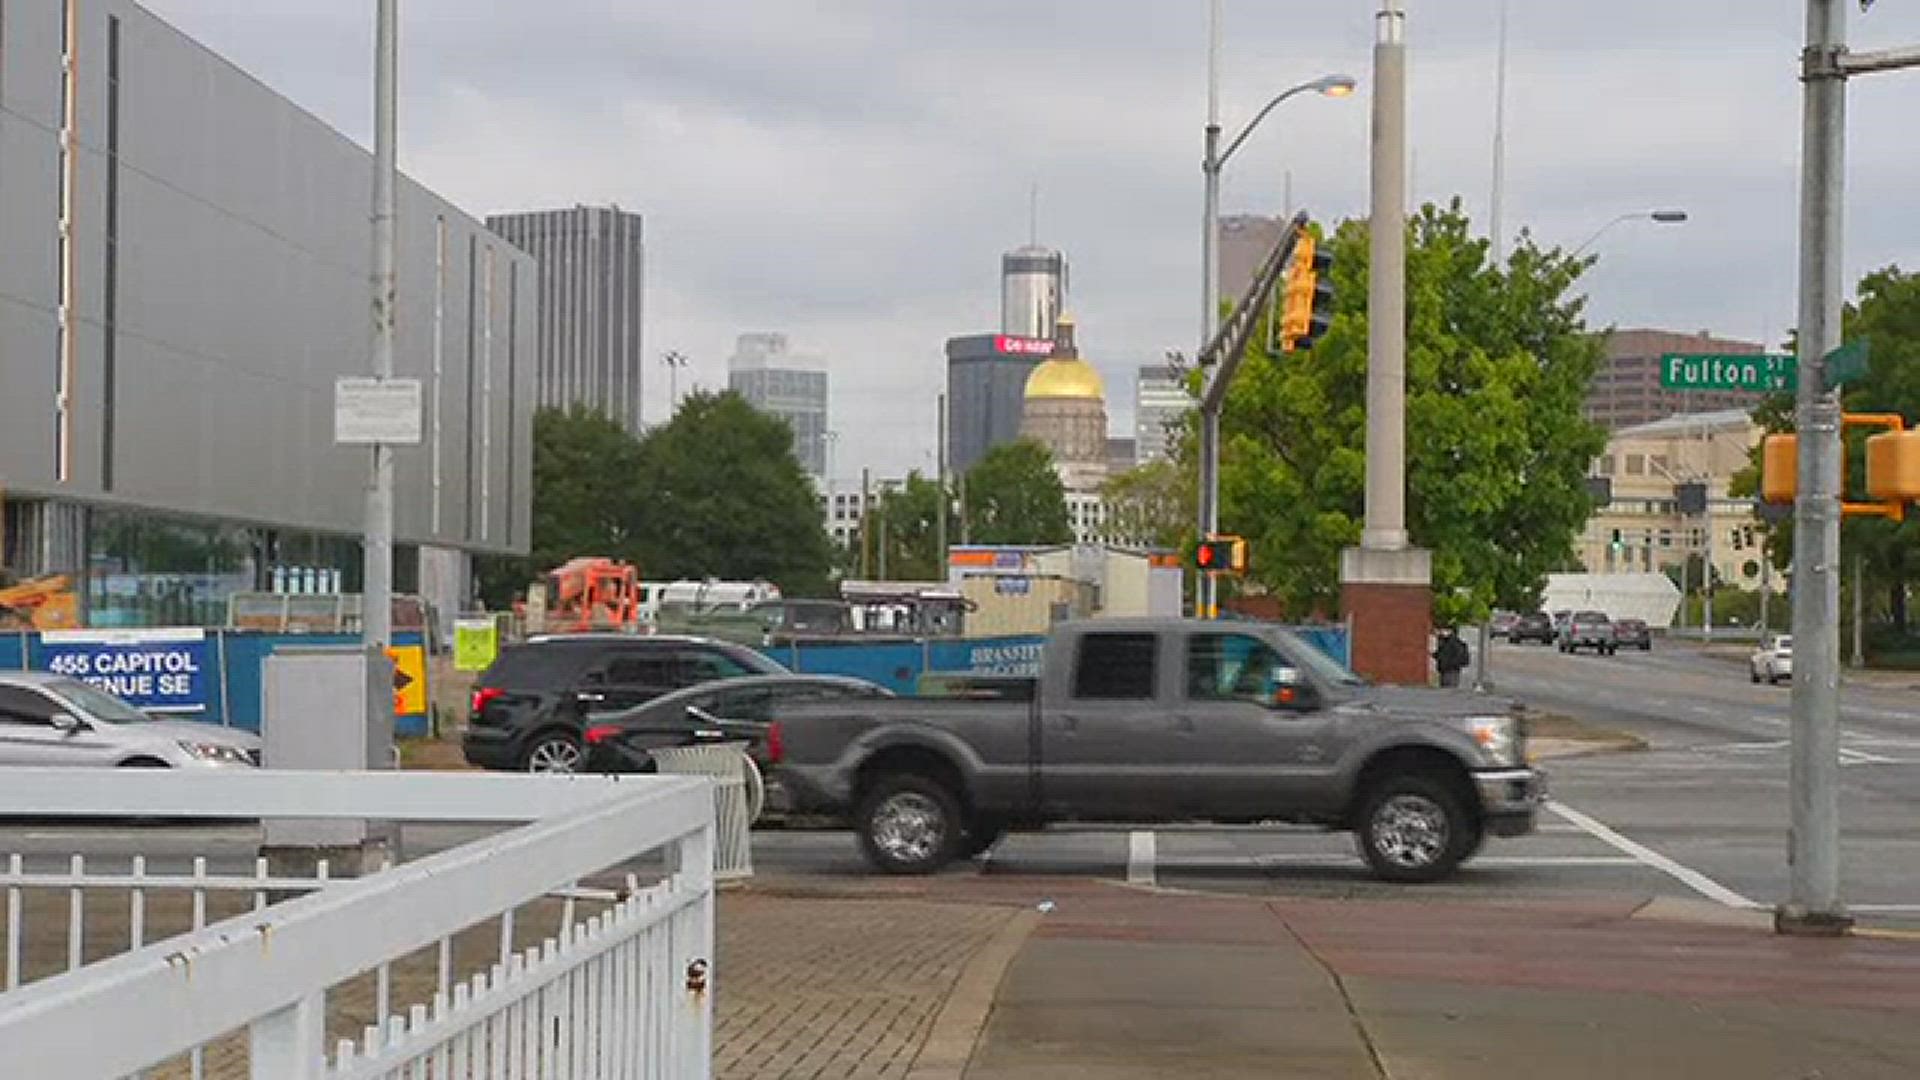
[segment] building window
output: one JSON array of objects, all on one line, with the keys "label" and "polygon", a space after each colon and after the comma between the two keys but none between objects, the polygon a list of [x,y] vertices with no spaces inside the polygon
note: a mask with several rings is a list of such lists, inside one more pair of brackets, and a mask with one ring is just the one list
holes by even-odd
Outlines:
[{"label": "building window", "polygon": [[1615,458],[1610,454],[1601,456],[1596,463],[1595,470],[1597,475],[1609,477],[1615,475]]},{"label": "building window", "polygon": [[1646,460],[1644,454],[1631,453],[1626,455],[1625,474],[1629,476],[1641,476],[1646,474]]},{"label": "building window", "polygon": [[1669,470],[1669,462],[1666,455],[1652,455],[1649,459],[1649,468],[1654,472],[1662,474],[1666,474]]}]

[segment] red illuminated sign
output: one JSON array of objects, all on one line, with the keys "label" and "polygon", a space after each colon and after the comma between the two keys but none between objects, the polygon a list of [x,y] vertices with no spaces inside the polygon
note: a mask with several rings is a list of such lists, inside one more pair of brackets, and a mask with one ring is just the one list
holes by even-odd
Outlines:
[{"label": "red illuminated sign", "polygon": [[1008,355],[1050,356],[1054,349],[1054,344],[1051,340],[1001,335],[994,338],[994,346],[997,353]]}]

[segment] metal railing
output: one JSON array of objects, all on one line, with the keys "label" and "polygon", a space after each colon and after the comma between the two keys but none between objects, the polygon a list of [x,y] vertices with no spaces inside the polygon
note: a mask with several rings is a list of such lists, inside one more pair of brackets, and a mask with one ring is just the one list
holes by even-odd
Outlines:
[{"label": "metal railing", "polygon": [[[85,1078],[135,1075],[246,1076],[284,1080],[393,1077],[706,1077],[711,1075],[714,799],[711,781],[689,777],[564,777],[341,773],[21,769],[0,784],[0,815],[189,819],[286,818],[518,825],[415,861],[382,865],[358,878],[336,877],[322,861],[307,873],[282,871],[272,860],[196,856],[185,873],[138,855],[113,867],[76,855],[49,869],[17,854],[5,859],[6,982],[0,996],[0,1045],[21,1075]],[[171,937],[153,932],[168,918],[188,924]],[[209,923],[209,907],[238,910]]]}]

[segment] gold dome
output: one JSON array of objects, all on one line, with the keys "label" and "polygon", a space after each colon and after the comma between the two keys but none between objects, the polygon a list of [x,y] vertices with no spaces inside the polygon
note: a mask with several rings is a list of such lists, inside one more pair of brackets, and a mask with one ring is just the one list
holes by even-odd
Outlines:
[{"label": "gold dome", "polygon": [[1037,366],[1031,374],[1025,386],[1024,395],[1027,400],[1044,399],[1074,399],[1104,401],[1104,383],[1097,370],[1084,360],[1075,357],[1050,359]]}]

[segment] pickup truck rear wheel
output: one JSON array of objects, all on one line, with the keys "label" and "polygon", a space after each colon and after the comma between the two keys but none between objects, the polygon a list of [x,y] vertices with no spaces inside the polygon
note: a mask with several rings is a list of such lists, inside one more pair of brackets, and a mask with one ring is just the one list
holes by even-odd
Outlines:
[{"label": "pickup truck rear wheel", "polygon": [[860,805],[856,821],[864,855],[874,867],[890,873],[920,875],[935,873],[953,859],[967,838],[958,798],[937,780],[908,772],[881,777],[868,791]]},{"label": "pickup truck rear wheel", "polygon": [[1478,830],[1457,793],[1447,784],[1435,777],[1415,773],[1385,777],[1366,796],[1358,823],[1357,840],[1362,854],[1378,877],[1404,883],[1427,883],[1447,877],[1475,847]]}]

